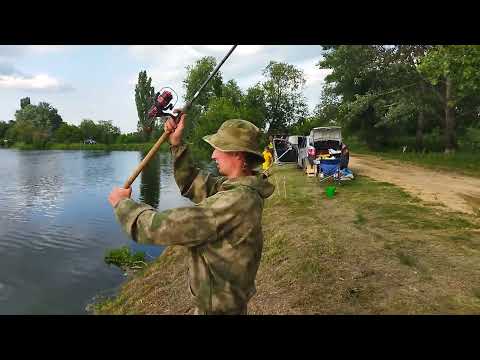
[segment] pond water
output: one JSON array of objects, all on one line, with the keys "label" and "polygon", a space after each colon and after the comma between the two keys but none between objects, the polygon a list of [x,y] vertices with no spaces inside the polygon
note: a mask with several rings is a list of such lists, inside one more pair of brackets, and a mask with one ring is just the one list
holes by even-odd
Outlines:
[{"label": "pond water", "polygon": [[[120,151],[25,151],[0,149],[0,178],[2,186],[0,196],[0,314],[87,314],[86,307],[96,296],[112,296],[126,278],[118,267],[107,265],[104,261],[106,251],[128,245],[133,251],[145,251],[149,260],[161,255],[162,247],[138,245],[127,237],[115,219],[113,211],[107,199],[112,188],[123,184],[144,156],[141,152]],[[193,204],[187,199],[182,197],[174,180],[170,153],[158,153],[138,177],[132,186],[132,199],[150,204],[160,210]]]}]

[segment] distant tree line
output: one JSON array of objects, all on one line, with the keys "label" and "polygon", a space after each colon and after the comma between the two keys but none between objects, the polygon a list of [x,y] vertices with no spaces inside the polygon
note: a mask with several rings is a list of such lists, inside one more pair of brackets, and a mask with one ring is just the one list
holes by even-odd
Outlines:
[{"label": "distant tree line", "polygon": [[98,143],[105,144],[123,144],[140,143],[146,141],[141,134],[137,132],[126,134],[122,134],[119,128],[113,124],[112,120],[102,120],[96,121],[89,119],[83,119],[79,125],[70,124],[64,121],[58,113],[57,109],[45,102],[41,102],[37,105],[31,104],[29,97],[20,100],[20,109],[15,112],[15,119],[8,122],[0,121],[0,139],[4,145],[4,140],[11,144],[18,142],[32,145],[37,148],[44,148],[50,143],[62,143],[66,144],[77,143],[81,143],[88,139],[91,139]]},{"label": "distant tree line", "polygon": [[[307,135],[313,127],[335,125],[342,126],[344,135],[357,139],[373,149],[408,147],[417,151],[439,151],[452,152],[459,148],[476,149],[480,143],[480,45],[332,45],[319,47],[319,53],[324,55],[317,65],[318,71],[329,69],[318,103],[310,114],[303,91],[306,81],[303,71],[292,64],[270,61],[262,71],[263,79],[245,90],[241,89],[235,79],[224,80],[221,70],[214,76],[189,111],[185,137],[201,153],[210,151],[209,146],[201,140],[203,136],[215,132],[224,120],[235,118],[247,119],[257,125],[266,135],[261,142],[266,142],[267,136],[276,134]],[[0,123],[0,140],[19,141],[41,147],[49,142],[72,143],[92,138],[97,142],[106,144],[151,142],[159,137],[163,129],[163,119],[150,123],[147,113],[154,100],[155,88],[144,69],[139,74],[135,90],[135,101],[138,115],[137,132],[124,134],[110,121],[95,121],[86,118],[77,126],[64,122],[56,109],[45,101],[33,106],[28,97],[20,100],[20,109],[15,112],[15,120]],[[190,100],[217,64],[214,57],[203,57],[187,67],[183,82],[184,102]]]}]

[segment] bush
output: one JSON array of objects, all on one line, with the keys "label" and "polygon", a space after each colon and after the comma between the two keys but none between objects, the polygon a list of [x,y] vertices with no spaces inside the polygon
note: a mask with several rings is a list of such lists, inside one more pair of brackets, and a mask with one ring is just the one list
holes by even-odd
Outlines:
[{"label": "bush", "polygon": [[132,253],[128,247],[125,246],[118,249],[114,249],[107,252],[104,259],[106,263],[110,265],[112,264],[117,266],[123,269],[140,269],[146,266],[145,259],[145,252],[140,252]]}]

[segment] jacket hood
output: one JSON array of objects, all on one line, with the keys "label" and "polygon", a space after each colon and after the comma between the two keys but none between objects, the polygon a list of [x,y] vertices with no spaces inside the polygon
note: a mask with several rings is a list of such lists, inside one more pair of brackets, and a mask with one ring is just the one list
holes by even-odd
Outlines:
[{"label": "jacket hood", "polygon": [[247,186],[257,191],[262,198],[267,198],[271,196],[274,192],[275,186],[269,182],[267,177],[262,174],[256,174],[251,176],[244,176],[234,179],[227,179],[222,185],[222,190],[230,190],[236,187],[241,186]]}]

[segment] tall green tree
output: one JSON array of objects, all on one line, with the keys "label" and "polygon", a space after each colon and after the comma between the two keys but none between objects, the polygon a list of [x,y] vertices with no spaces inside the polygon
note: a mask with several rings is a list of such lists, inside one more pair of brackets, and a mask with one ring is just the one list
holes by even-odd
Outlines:
[{"label": "tall green tree", "polygon": [[25,97],[20,100],[20,105],[22,110],[25,106],[26,106],[31,104],[30,99],[29,97]]},{"label": "tall green tree", "polygon": [[480,77],[478,74],[480,67],[480,45],[438,45],[429,51],[423,58],[419,66],[421,73],[425,75],[433,85],[440,85],[443,91],[444,119],[445,152],[454,152],[458,145],[456,132],[457,128],[456,116],[458,111],[459,104],[465,99],[473,94],[477,95],[480,88]]},{"label": "tall green tree", "polygon": [[[186,125],[185,134],[189,140],[193,135],[193,130],[197,125],[201,116],[207,111],[209,103],[212,98],[218,98],[222,96],[223,82],[221,71],[218,71],[202,91],[189,111],[189,120]],[[190,101],[215,68],[217,64],[214,57],[203,57],[195,62],[195,63],[186,67],[186,76],[182,83],[185,91],[184,100],[186,102]]]},{"label": "tall green tree", "polygon": [[330,74],[325,77],[326,87],[323,91],[333,98],[337,97],[341,99],[338,110],[339,123],[349,131],[356,133],[369,144],[373,145],[378,141],[379,135],[384,135],[385,129],[374,128],[377,121],[373,104],[374,94],[381,91],[385,88],[384,84],[385,76],[379,76],[384,67],[379,60],[381,56],[382,48],[369,45],[341,46],[325,47],[324,58],[316,65],[321,69],[331,69]]},{"label": "tall green tree", "polygon": [[329,93],[341,101],[337,104],[338,112],[337,120],[350,132],[358,134],[371,147],[391,144],[393,139],[409,134],[412,130],[416,132],[416,141],[418,150],[423,147],[423,134],[426,121],[426,117],[434,113],[432,94],[432,90],[419,73],[417,67],[419,61],[428,49],[425,45],[392,46],[375,45],[329,46],[324,59],[317,64],[321,68],[329,68],[333,71],[326,78],[327,86],[324,92]]},{"label": "tall green tree", "polygon": [[38,147],[43,147],[56,130],[59,128],[63,121],[56,108],[55,108],[46,102],[41,102],[37,105],[28,104],[24,102],[24,107],[16,111],[15,116],[16,121],[11,134],[15,134],[16,139],[28,143],[32,143]]},{"label": "tall green tree", "polygon": [[[184,101],[190,101],[208,77],[213,71],[217,64],[217,63],[214,57],[208,56],[210,57],[204,57],[198,60],[192,65],[186,67],[187,72],[185,80],[182,82],[185,90]],[[223,80],[221,71],[218,71],[202,91],[202,92],[195,101],[195,105],[200,107],[202,112],[205,111],[211,98],[222,96]]]},{"label": "tall green tree", "polygon": [[235,80],[231,79],[225,84],[224,85],[222,91],[222,97],[229,99],[236,108],[240,108],[242,102],[243,94],[239,86],[238,85]]},{"label": "tall green tree", "polygon": [[16,111],[15,116],[17,122],[27,121],[32,123],[33,126],[38,129],[47,132],[51,135],[55,130],[59,128],[62,122],[62,117],[58,114],[58,110],[48,103],[46,102],[41,102],[37,105],[27,104],[21,109]]},{"label": "tall green tree", "polygon": [[273,133],[286,133],[289,127],[307,116],[308,112],[308,108],[304,97],[302,91],[306,81],[304,76],[303,71],[290,64],[272,61],[262,71],[266,79],[262,84],[265,94],[266,106],[267,110],[265,122],[268,127],[268,132]]},{"label": "tall green tree", "polygon": [[253,123],[258,127],[263,130],[265,130],[267,113],[266,95],[264,90],[260,83],[253,86],[247,89],[244,95],[241,100],[240,113],[240,117]]},{"label": "tall green tree", "polygon": [[145,131],[146,127],[149,122],[148,115],[148,111],[153,103],[155,95],[155,88],[151,85],[152,81],[151,77],[147,77],[146,70],[139,72],[138,81],[135,87],[135,100],[137,111],[138,116],[137,131],[141,132],[146,140],[150,137],[149,133]]},{"label": "tall green tree", "polygon": [[59,143],[67,143],[65,144],[82,142],[83,138],[83,134],[80,128],[74,125],[63,122],[59,128],[56,131],[54,135],[54,140]]},{"label": "tall green tree", "polygon": [[10,124],[6,122],[2,121],[0,121],[0,139],[6,138],[5,137],[5,136],[10,126]]},{"label": "tall green tree", "polygon": [[92,139],[98,142],[100,142],[101,141],[100,136],[101,135],[98,128],[93,120],[89,119],[83,119],[80,124],[79,127],[81,131],[83,136],[83,140]]}]

